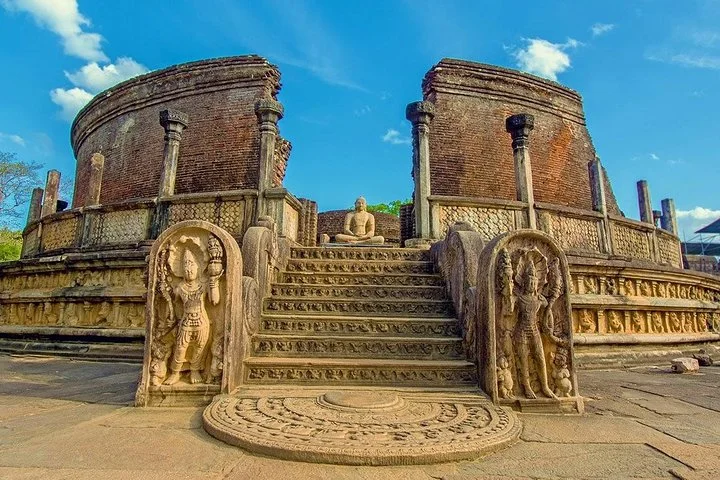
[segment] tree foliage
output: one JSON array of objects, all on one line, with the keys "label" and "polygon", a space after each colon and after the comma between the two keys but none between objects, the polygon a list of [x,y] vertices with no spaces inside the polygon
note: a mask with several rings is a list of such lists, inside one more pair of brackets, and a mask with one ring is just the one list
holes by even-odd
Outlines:
[{"label": "tree foliage", "polygon": [[12,230],[6,227],[0,227],[0,262],[10,261],[19,259],[22,246],[22,233],[19,231]]},{"label": "tree foliage", "polygon": [[13,153],[0,152],[0,225],[17,225],[21,212],[21,207],[29,201],[32,189],[40,184],[38,172],[42,165],[22,161]]},{"label": "tree foliage", "polygon": [[370,212],[375,212],[388,213],[399,217],[400,207],[403,205],[412,203],[412,199],[407,199],[405,200],[395,200],[388,203],[382,203],[371,205],[367,205],[367,210]]}]

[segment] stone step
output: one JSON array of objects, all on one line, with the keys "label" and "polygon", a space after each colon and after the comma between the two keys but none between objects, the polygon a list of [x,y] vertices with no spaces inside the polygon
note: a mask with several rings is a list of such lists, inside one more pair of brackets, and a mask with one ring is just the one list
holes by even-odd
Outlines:
[{"label": "stone step", "polygon": [[244,362],[245,383],[268,385],[278,384],[309,385],[317,386],[350,385],[409,387],[415,386],[436,387],[451,387],[477,385],[477,373],[475,364],[462,360],[449,361],[429,360],[420,361],[380,359],[354,359],[292,358],[252,357]]},{"label": "stone step", "polygon": [[430,360],[457,360],[466,358],[460,338],[426,338],[422,337],[408,338],[369,336],[294,336],[261,334],[253,337],[252,342],[253,356],[264,356],[301,357],[311,356],[315,358],[384,358]]},{"label": "stone step", "polygon": [[297,272],[351,273],[380,274],[394,273],[395,274],[430,274],[434,272],[434,267],[432,261],[366,261],[344,260],[314,260],[290,259],[284,271],[292,273]]},{"label": "stone step", "polygon": [[376,274],[361,273],[335,273],[313,272],[283,272],[280,276],[279,281],[283,283],[302,285],[376,285],[399,286],[444,286],[445,283],[441,276],[436,274],[426,274],[384,273],[380,275]]},{"label": "stone step", "polygon": [[271,286],[271,296],[276,297],[317,298],[373,299],[382,300],[386,299],[409,300],[448,300],[444,286],[373,286],[360,285],[334,286],[314,284],[303,285],[283,283],[276,283]]},{"label": "stone step", "polygon": [[260,332],[275,332],[287,335],[322,334],[335,336],[350,335],[413,337],[458,337],[462,334],[459,322],[454,318],[425,318],[421,317],[413,318],[361,316],[351,316],[281,315],[272,315],[264,314],[260,323]]},{"label": "stone step", "polygon": [[298,259],[342,260],[367,261],[431,261],[429,250],[404,248],[372,247],[307,247],[297,248],[291,249],[291,259]]},{"label": "stone step", "polygon": [[414,316],[454,318],[454,310],[451,302],[447,300],[442,301],[434,300],[385,300],[326,298],[310,298],[276,297],[264,298],[263,304],[265,313],[284,313],[346,315],[401,316]]}]

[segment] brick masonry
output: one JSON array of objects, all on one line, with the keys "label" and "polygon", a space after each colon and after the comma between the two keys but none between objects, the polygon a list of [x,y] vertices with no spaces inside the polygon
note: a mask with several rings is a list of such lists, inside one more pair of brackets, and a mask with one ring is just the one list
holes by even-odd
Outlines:
[{"label": "brick masonry", "polygon": [[[261,98],[275,97],[280,87],[278,69],[261,57],[246,56],[189,63],[150,73],[123,83],[97,96],[77,117],[72,127],[72,144],[77,157],[76,182],[73,205],[81,207],[87,195],[91,154],[101,152],[105,157],[101,203],[105,204],[134,198],[157,196],[164,146],[164,131],[158,120],[159,111],[168,108],[179,110],[189,115],[189,125],[182,137],[175,192],[179,194],[258,188],[259,135],[258,122],[254,109],[255,102]],[[283,143],[279,156],[286,161],[290,146]],[[283,164],[274,177],[281,181],[284,174]]]},{"label": "brick masonry", "polygon": [[[592,210],[592,204],[588,168],[588,162],[594,159],[595,151],[586,127],[581,98],[577,93],[558,84],[515,71],[472,62],[444,59],[427,73],[423,82],[424,99],[435,103],[435,116],[430,126],[430,156],[431,194],[514,200],[515,196],[513,161],[510,135],[505,131],[505,119],[512,114],[529,113],[535,116],[535,127],[530,137],[530,151],[533,170],[535,201]],[[611,213],[619,213],[612,189],[607,189],[608,208]]]}]

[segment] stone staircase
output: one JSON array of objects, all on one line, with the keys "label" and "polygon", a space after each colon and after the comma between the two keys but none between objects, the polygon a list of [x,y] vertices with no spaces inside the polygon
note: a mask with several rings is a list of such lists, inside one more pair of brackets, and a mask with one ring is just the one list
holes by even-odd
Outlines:
[{"label": "stone staircase", "polygon": [[451,389],[477,389],[476,365],[465,360],[460,329],[441,277],[434,272],[427,250],[367,247],[293,248],[287,268],[272,287],[271,297],[264,299],[260,329],[253,338],[251,355],[245,362],[245,380],[247,384],[272,385],[413,387]]}]

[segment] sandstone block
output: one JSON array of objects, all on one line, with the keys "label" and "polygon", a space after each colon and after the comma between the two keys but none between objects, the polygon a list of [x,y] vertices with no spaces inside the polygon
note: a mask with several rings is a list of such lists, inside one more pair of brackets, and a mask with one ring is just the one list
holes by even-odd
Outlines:
[{"label": "sandstone block", "polygon": [[699,371],[699,365],[698,360],[693,358],[683,357],[681,358],[676,358],[671,361],[671,367],[673,372],[678,373],[695,373]]}]

